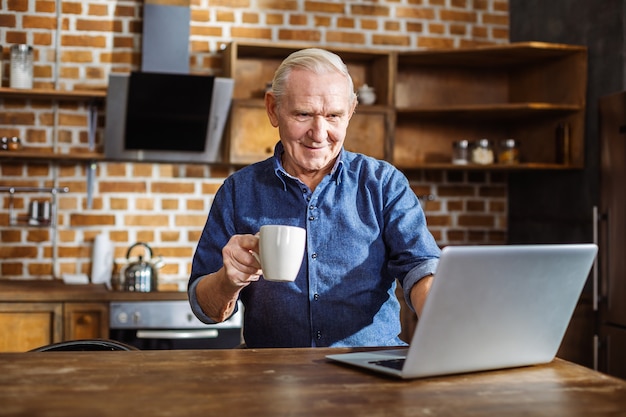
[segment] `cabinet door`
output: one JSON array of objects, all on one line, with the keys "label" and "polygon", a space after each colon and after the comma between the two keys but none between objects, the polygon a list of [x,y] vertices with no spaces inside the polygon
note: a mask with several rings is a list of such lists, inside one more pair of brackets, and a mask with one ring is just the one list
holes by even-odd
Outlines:
[{"label": "cabinet door", "polygon": [[62,304],[58,303],[0,303],[0,352],[24,352],[45,345],[62,341]]},{"label": "cabinet door", "polygon": [[70,340],[87,339],[98,338],[108,338],[109,328],[109,311],[107,303],[64,303],[64,327],[63,340]]}]

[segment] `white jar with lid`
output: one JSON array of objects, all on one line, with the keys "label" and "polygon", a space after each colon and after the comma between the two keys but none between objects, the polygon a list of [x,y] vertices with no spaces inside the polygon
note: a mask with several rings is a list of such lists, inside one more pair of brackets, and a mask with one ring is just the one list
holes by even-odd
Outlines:
[{"label": "white jar with lid", "polygon": [[33,49],[31,46],[23,44],[11,45],[11,52],[10,85],[11,88],[24,89],[31,89],[33,86]]},{"label": "white jar with lid", "polygon": [[490,140],[486,139],[479,139],[476,143],[472,150],[472,162],[478,164],[486,165],[487,164],[492,164],[494,161],[494,153],[492,145]]}]

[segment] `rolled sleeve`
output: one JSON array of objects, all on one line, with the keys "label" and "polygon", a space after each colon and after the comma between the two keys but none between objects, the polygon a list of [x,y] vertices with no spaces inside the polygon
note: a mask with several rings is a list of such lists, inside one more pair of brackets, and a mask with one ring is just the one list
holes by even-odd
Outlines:
[{"label": "rolled sleeve", "polygon": [[415,311],[410,297],[411,291],[414,285],[423,278],[430,275],[435,275],[435,274],[439,261],[438,257],[433,259],[430,259],[423,262],[419,265],[408,272],[404,280],[403,289],[404,297],[407,304],[412,311]]}]

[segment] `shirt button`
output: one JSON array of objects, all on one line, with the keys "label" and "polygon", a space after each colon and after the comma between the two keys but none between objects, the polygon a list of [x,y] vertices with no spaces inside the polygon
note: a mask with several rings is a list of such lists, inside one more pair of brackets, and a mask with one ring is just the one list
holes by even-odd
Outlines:
[{"label": "shirt button", "polygon": [[319,300],[319,294],[315,293],[317,294],[314,294],[314,300],[317,301]]},{"label": "shirt button", "polygon": [[310,210],[314,210],[315,208],[315,206],[314,205],[310,205],[309,208]]},{"label": "shirt button", "polygon": [[309,216],[308,220],[312,221],[316,219],[315,218],[314,216]]},{"label": "shirt button", "polygon": [[317,341],[318,339],[319,341],[322,337],[321,331],[318,330],[316,334]]},{"label": "shirt button", "polygon": [[318,256],[317,253],[314,253],[311,255],[312,259],[317,259]]}]

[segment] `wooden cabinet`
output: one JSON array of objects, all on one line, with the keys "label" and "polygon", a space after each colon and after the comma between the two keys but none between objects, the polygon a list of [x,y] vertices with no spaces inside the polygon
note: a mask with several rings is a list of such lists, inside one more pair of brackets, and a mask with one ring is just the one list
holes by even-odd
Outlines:
[{"label": "wooden cabinet", "polygon": [[[249,164],[271,156],[275,145],[278,140],[278,132],[270,124],[266,114],[263,99],[266,86],[272,81],[274,73],[284,58],[294,51],[307,47],[303,45],[258,44],[233,42],[228,45],[223,52],[223,75],[235,79],[235,85],[230,121],[227,131],[227,147],[228,161],[233,164]],[[346,149],[367,154],[382,159],[388,159],[391,153],[393,110],[392,106],[394,55],[384,52],[328,48],[342,57],[352,76],[356,89],[364,84],[374,87],[377,95],[377,102],[371,106],[359,105],[349,127],[345,143]]]},{"label": "wooden cabinet", "polygon": [[109,331],[109,312],[108,303],[100,302],[81,303],[77,302],[22,302],[18,303],[4,302],[0,304],[0,352],[24,352],[41,346],[66,340],[93,338],[107,338]]},{"label": "wooden cabinet", "polygon": [[107,303],[87,303],[69,302],[64,304],[63,318],[64,340],[69,340],[99,338],[107,338],[109,333],[109,307]]},{"label": "wooden cabinet", "polygon": [[[521,164],[500,166],[509,169],[547,169],[582,168],[584,164],[584,121],[587,75],[587,53],[585,47],[531,42],[453,50],[431,50],[398,54],[395,87],[395,106],[397,115],[395,127],[393,161],[399,168],[414,168],[429,167],[452,168],[451,157],[453,142],[460,140],[476,141],[483,138],[490,139],[496,148],[501,140],[512,138],[520,142]],[[561,126],[565,131],[565,138],[558,138]]]},{"label": "wooden cabinet", "polygon": [[62,303],[36,302],[38,303],[0,303],[0,352],[22,352],[48,344],[63,341],[63,308]]}]

